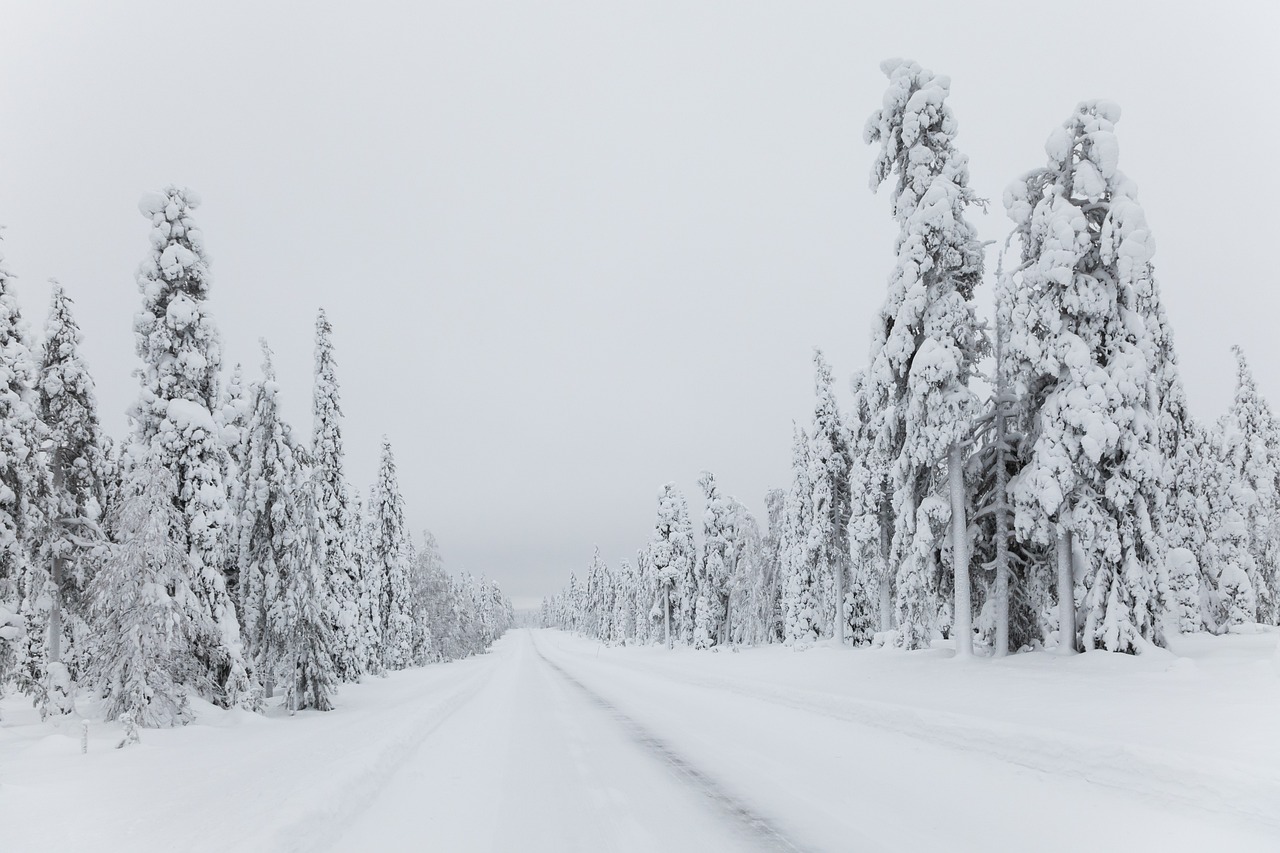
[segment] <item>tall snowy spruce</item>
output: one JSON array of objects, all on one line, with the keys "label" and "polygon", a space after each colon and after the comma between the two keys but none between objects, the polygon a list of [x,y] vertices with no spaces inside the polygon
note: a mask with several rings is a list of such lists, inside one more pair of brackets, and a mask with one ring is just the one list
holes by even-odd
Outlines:
[{"label": "tall snowy spruce", "polygon": [[[1147,641],[1157,641],[1156,604],[1163,552],[1153,495],[1159,490],[1167,468],[1159,446],[1156,395],[1151,388],[1153,342],[1147,303],[1154,287],[1149,260],[1155,248],[1132,184],[1117,168],[1118,146],[1113,130],[1120,108],[1107,101],[1084,101],[1047,143],[1048,166],[1025,175],[1005,192],[1005,205],[1021,244],[1021,262],[1007,287],[1012,296],[1006,361],[1015,391],[1025,401],[1031,445],[1029,460],[1009,484],[1017,536],[1057,550],[1059,647],[1135,652]],[[1086,567],[1085,577],[1075,577],[1075,564]],[[1077,605],[1084,619],[1077,625]]]},{"label": "tall snowy spruce", "polygon": [[100,553],[105,542],[101,527],[104,461],[94,385],[80,351],[81,333],[71,313],[71,301],[55,282],[37,379],[40,420],[45,426],[45,456],[49,469],[48,494],[45,498],[46,527],[38,557],[48,566],[50,587],[47,626],[47,688],[43,693],[46,703],[41,712],[70,713],[73,699],[72,677],[65,660],[83,656],[87,651],[76,644],[87,639],[85,627],[87,603],[85,592],[94,558]]},{"label": "tall snowy spruce", "polygon": [[814,352],[816,403],[808,456],[809,472],[807,478],[812,491],[810,520],[805,547],[820,583],[822,610],[820,621],[824,633],[829,633],[843,645],[847,632],[846,608],[849,589],[851,557],[848,529],[852,511],[852,498],[850,478],[852,460],[848,430],[840,414],[834,393],[832,372],[819,349]]},{"label": "tall snowy spruce", "polygon": [[1252,373],[1241,349],[1236,346],[1233,350],[1237,363],[1237,387],[1233,401],[1222,421],[1222,454],[1235,490],[1232,502],[1244,526],[1243,546],[1248,556],[1247,568],[1248,580],[1256,600],[1256,622],[1274,625],[1280,620],[1280,451],[1280,430],[1268,404],[1259,394]]},{"label": "tall snowy spruce", "polygon": [[255,406],[247,425],[242,477],[244,500],[239,517],[240,592],[246,645],[269,698],[277,684],[283,685],[289,708],[312,707],[328,711],[335,677],[330,652],[332,641],[321,574],[324,558],[323,529],[319,523],[311,474],[279,412],[279,391],[269,349],[263,341],[263,378],[255,396]]},{"label": "tall snowy spruce", "polygon": [[4,267],[0,255],[0,691],[12,679],[39,704],[44,704],[48,676],[45,663],[51,580],[44,565],[33,558],[34,539],[44,522],[40,499],[46,488],[46,470],[39,456],[41,432],[34,389],[36,367],[28,346],[25,327],[13,289],[13,280]]},{"label": "tall snowy spruce", "polygon": [[896,606],[900,642],[908,649],[928,647],[938,619],[942,567],[937,558],[940,543],[948,539],[955,582],[954,632],[958,654],[969,654],[971,644],[968,543],[963,474],[966,444],[978,404],[968,384],[984,345],[971,301],[983,269],[982,247],[965,211],[978,200],[969,186],[967,158],[953,147],[957,124],[947,102],[951,80],[896,58],[881,65],[890,81],[882,107],[871,116],[864,131],[867,142],[881,146],[872,173],[873,190],[894,175],[893,214],[898,224],[897,263],[889,281],[888,295],[875,326],[867,384],[870,409],[877,414],[878,455],[889,467],[879,480],[888,486],[893,533],[889,561],[896,569]]},{"label": "tall snowy spruce", "polygon": [[730,564],[733,536],[731,506],[718,489],[714,476],[711,472],[703,472],[698,480],[706,502],[703,513],[703,542],[702,555],[697,568],[697,596],[695,606],[694,648],[706,648],[727,643],[729,639],[727,635],[730,597]]},{"label": "tall snowy spruce", "polygon": [[696,586],[693,582],[696,554],[686,501],[674,483],[666,483],[660,495],[655,529],[648,545],[647,562],[658,589],[657,607],[659,614],[661,635],[666,646],[671,649],[678,637],[684,644],[693,640],[692,605],[690,590]]},{"label": "tall snowy spruce", "polygon": [[804,648],[820,637],[819,581],[813,560],[814,552],[808,547],[812,517],[813,486],[811,481],[809,438],[805,431],[797,427],[793,443],[792,464],[792,483],[785,497],[780,542],[781,604],[784,642],[791,647]]},{"label": "tall snowy spruce", "polygon": [[391,671],[411,666],[413,633],[410,576],[412,559],[410,542],[405,526],[403,500],[400,492],[390,441],[384,436],[378,478],[373,489],[369,508],[368,577],[377,591],[378,611],[381,621],[380,629],[382,666]]},{"label": "tall snowy spruce", "polygon": [[354,548],[353,516],[344,469],[344,448],[341,427],[342,414],[332,338],[332,327],[322,309],[316,319],[312,454],[319,519],[325,546],[324,594],[335,641],[334,658],[338,676],[344,681],[357,681],[363,670],[364,653],[359,620],[359,595]]},{"label": "tall snowy spruce", "polygon": [[853,399],[848,428],[850,509],[849,528],[851,569],[850,574],[851,594],[848,598],[848,621],[853,644],[867,644],[872,642],[877,631],[889,631],[892,625],[892,573],[887,559],[892,532],[890,525],[881,523],[887,512],[884,484],[881,479],[888,467],[876,456],[880,443],[873,430],[878,417],[867,406],[866,371],[859,371],[852,380]]},{"label": "tall snowy spruce", "polygon": [[137,280],[143,303],[133,322],[139,358],[140,398],[129,414],[134,427],[132,464],[151,455],[174,475],[177,505],[185,521],[180,542],[187,554],[193,599],[182,603],[191,608],[191,618],[207,622],[209,629],[190,638],[212,689],[210,698],[226,707],[249,699],[250,689],[235,610],[223,576],[228,522],[227,492],[223,477],[227,467],[226,451],[213,415],[219,399],[218,376],[221,363],[221,343],[207,307],[210,277],[202,233],[191,216],[200,201],[194,192],[173,186],[145,196],[138,207],[150,224],[150,252],[138,269]]}]

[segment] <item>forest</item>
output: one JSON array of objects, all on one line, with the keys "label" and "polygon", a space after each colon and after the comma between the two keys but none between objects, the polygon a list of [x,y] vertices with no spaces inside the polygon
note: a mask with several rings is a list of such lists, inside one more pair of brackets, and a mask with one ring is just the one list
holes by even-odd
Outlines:
[{"label": "forest", "polygon": [[[885,300],[875,314],[867,366],[853,376],[843,412],[831,367],[814,351],[815,403],[811,422],[794,428],[791,484],[766,494],[767,520],[759,521],[706,471],[698,482],[703,503],[701,537],[695,537],[687,499],[674,482],[662,486],[652,537],[634,556],[610,569],[597,552],[586,571],[543,602],[542,621],[613,643],[684,645],[700,648],[776,642],[804,649],[820,640],[915,650],[949,640],[958,656],[1001,656],[1030,649],[1140,653],[1176,634],[1245,632],[1280,623],[1280,424],[1259,392],[1238,346],[1235,398],[1216,423],[1200,422],[1188,410],[1170,327],[1152,265],[1155,245],[1133,182],[1119,169],[1118,106],[1107,100],[1084,101],[1047,139],[1045,164],[1013,179],[1000,200],[1013,226],[992,270],[967,211],[986,204],[969,187],[968,160],[956,145],[957,121],[948,102],[950,79],[898,58],[881,65],[890,84],[863,133],[875,152],[870,189],[886,186],[898,235]],[[995,316],[981,317],[974,301],[978,287],[991,287]]]},{"label": "forest", "polygon": [[431,532],[416,544],[408,530],[391,442],[383,438],[378,476],[364,501],[345,479],[341,405],[332,327],[322,309],[316,319],[312,437],[305,440],[282,418],[271,350],[263,340],[261,377],[248,380],[238,364],[224,382],[220,337],[208,306],[211,277],[194,191],[174,186],[141,198],[149,247],[136,275],[142,303],[134,321],[140,390],[129,417],[133,432],[117,441],[103,432],[70,296],[55,283],[43,338],[32,342],[13,291],[13,277],[0,265],[0,685],[28,695],[43,717],[81,714],[150,728],[188,723],[195,696],[224,708],[332,710],[339,686],[369,676],[483,652],[506,629],[514,613],[496,583],[482,577],[448,575]]}]

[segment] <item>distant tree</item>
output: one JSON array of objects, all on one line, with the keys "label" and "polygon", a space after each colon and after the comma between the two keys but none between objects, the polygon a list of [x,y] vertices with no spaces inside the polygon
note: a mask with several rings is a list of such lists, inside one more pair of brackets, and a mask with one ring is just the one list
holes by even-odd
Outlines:
[{"label": "distant tree", "polygon": [[344,467],[344,448],[341,427],[342,412],[332,339],[332,328],[323,310],[317,316],[316,325],[312,452],[320,527],[323,533],[326,557],[323,590],[330,626],[335,639],[334,660],[339,678],[344,681],[357,681],[363,671],[364,653],[360,628],[358,579],[356,575],[355,533]]},{"label": "distant tree", "polygon": [[657,606],[661,615],[664,644],[671,649],[677,637],[684,643],[691,643],[693,634],[691,589],[694,563],[696,555],[686,501],[673,482],[663,486],[659,499],[657,520],[648,548],[648,562],[656,579],[658,591]]},{"label": "distant tree", "polygon": [[368,553],[370,578],[376,579],[378,594],[378,608],[381,618],[382,664],[386,669],[397,670],[409,666],[412,661],[412,605],[409,582],[410,567],[412,563],[411,545],[405,529],[404,506],[398,483],[394,458],[389,440],[384,436],[378,478],[372,493],[369,514],[370,535]]},{"label": "distant tree", "polygon": [[695,606],[695,619],[694,648],[707,648],[727,642],[727,624],[730,587],[730,550],[733,544],[731,507],[718,488],[713,474],[704,471],[698,480],[706,501],[703,513],[703,541],[702,554],[697,566],[697,594]]}]

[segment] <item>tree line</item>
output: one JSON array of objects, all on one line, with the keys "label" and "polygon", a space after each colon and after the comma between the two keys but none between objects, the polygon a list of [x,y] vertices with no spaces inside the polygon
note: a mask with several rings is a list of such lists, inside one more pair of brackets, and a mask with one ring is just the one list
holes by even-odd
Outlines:
[{"label": "tree line", "polygon": [[74,713],[77,693],[99,701],[107,720],[127,714],[138,724],[165,727],[190,720],[192,697],[260,711],[276,694],[289,709],[331,709],[338,685],[361,677],[481,652],[512,620],[512,607],[491,580],[446,574],[434,536],[427,532],[419,548],[408,532],[392,447],[384,436],[377,479],[364,503],[345,480],[342,414],[331,326],[322,309],[316,320],[312,441],[301,439],[279,413],[280,389],[265,340],[261,378],[247,381],[239,365],[223,384],[221,342],[207,304],[211,279],[202,232],[192,216],[200,200],[191,190],[172,186],[141,199],[151,246],[136,275],[143,303],[134,320],[140,393],[128,414],[132,432],[117,443],[100,428],[93,381],[80,352],[81,337],[67,292],[55,283],[43,341],[33,350],[8,274],[0,263],[0,691],[11,686],[30,696],[42,715]]},{"label": "tree line", "polygon": [[[1118,106],[1106,100],[1083,101],[1045,143],[1046,163],[1021,175],[1004,191],[1003,206],[1014,225],[992,276],[968,210],[985,203],[969,186],[968,158],[955,147],[957,122],[948,102],[950,80],[907,60],[890,60],[881,65],[890,83],[864,134],[876,151],[870,187],[888,186],[898,233],[886,298],[875,317],[868,364],[852,378],[852,403],[840,411],[831,370],[819,351],[815,356],[817,400],[811,424],[795,430],[791,487],[768,492],[765,531],[739,501],[723,496],[710,473],[699,480],[704,500],[702,539],[696,544],[685,498],[673,483],[663,487],[653,537],[631,562],[612,570],[596,555],[587,572],[543,603],[543,621],[612,641],[712,647],[735,642],[808,645],[822,638],[919,650],[944,637],[965,657],[977,647],[994,656],[1040,647],[1137,653],[1180,632],[1225,632],[1254,623],[1280,624],[1280,424],[1260,394],[1238,346],[1235,398],[1216,424],[1196,420],[1187,407],[1170,328],[1152,265],[1155,245],[1133,182],[1118,169]],[[993,288],[994,317],[979,318],[973,297],[984,283]]]}]

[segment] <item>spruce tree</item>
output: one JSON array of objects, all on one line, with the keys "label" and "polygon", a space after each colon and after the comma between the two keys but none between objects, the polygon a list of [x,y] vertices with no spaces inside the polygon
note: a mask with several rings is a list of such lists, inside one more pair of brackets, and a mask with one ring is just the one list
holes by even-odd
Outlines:
[{"label": "spruce tree", "polygon": [[793,479],[784,503],[780,550],[782,579],[781,590],[784,643],[802,649],[817,640],[820,634],[819,621],[819,583],[813,558],[816,552],[808,546],[813,512],[813,486],[810,478],[809,439],[804,430],[797,427],[793,444],[792,468]]},{"label": "spruce tree", "polygon": [[412,663],[412,603],[410,589],[411,544],[406,533],[403,502],[398,483],[394,458],[389,440],[384,435],[378,478],[373,490],[369,512],[370,535],[368,556],[370,577],[376,579],[383,667],[393,670],[404,669]]},{"label": "spruce tree", "polygon": [[34,539],[43,524],[42,497],[47,488],[46,471],[39,455],[42,428],[37,417],[37,401],[33,392],[36,368],[27,343],[27,333],[13,289],[13,280],[5,268],[0,255],[0,690],[12,679],[41,705],[47,683],[45,652],[50,581],[47,569],[33,558]]},{"label": "spruce tree", "polygon": [[[1082,103],[1046,145],[1049,164],[1022,177],[1005,192],[1005,204],[1022,246],[1022,263],[1010,276],[1009,370],[1028,413],[1029,459],[1008,486],[1019,539],[1055,546],[1057,552],[1060,648],[1086,647],[1133,653],[1143,641],[1158,641],[1156,611],[1162,550],[1153,495],[1159,489],[1166,465],[1160,450],[1156,397],[1148,390],[1153,346],[1143,314],[1152,287],[1150,261],[1154,246],[1131,182],[1117,169],[1118,149],[1114,131],[1120,108],[1104,100]],[[1088,567],[1087,577],[1076,579],[1073,570],[1077,561]],[[1076,605],[1083,610],[1083,624],[1076,626]]]},{"label": "spruce tree", "polygon": [[177,507],[177,482],[157,448],[141,459],[135,459],[125,478],[114,521],[117,538],[89,585],[90,615],[97,651],[90,659],[86,681],[106,698],[105,711],[108,720],[129,713],[137,723],[150,727],[172,726],[189,720],[188,694],[209,691],[207,663],[196,654],[217,641],[210,634],[217,627],[199,611],[197,594],[191,583],[189,555],[185,545],[187,520]]},{"label": "spruce tree", "polygon": [[94,384],[79,350],[82,335],[71,313],[71,301],[55,282],[37,382],[40,418],[46,429],[46,457],[49,468],[49,495],[43,500],[48,521],[40,556],[48,563],[51,594],[48,613],[47,650],[49,690],[44,691],[51,703],[41,711],[72,712],[71,675],[64,661],[81,650],[63,648],[74,638],[73,625],[82,625],[86,617],[85,590],[95,554],[100,551],[104,538],[100,526],[104,466]]},{"label": "spruce tree", "polygon": [[1256,622],[1274,625],[1280,620],[1280,495],[1277,491],[1277,480],[1280,473],[1280,439],[1275,418],[1264,398],[1259,394],[1251,371],[1241,348],[1233,347],[1237,363],[1237,389],[1232,403],[1222,422],[1223,449],[1232,480],[1242,492],[1234,501],[1245,526],[1243,542],[1251,561],[1248,580],[1257,602]]},{"label": "spruce tree", "polygon": [[356,682],[363,670],[359,616],[359,598],[355,568],[353,532],[350,528],[352,516],[344,470],[344,450],[341,427],[342,413],[332,339],[332,329],[322,309],[316,319],[312,454],[319,511],[319,521],[323,534],[326,558],[323,591],[336,644],[334,653],[339,679]]},{"label": "spruce tree", "polygon": [[193,619],[207,620],[209,629],[192,639],[203,644],[194,651],[204,665],[213,700],[226,707],[249,699],[250,689],[236,613],[223,576],[229,513],[224,475],[228,466],[226,450],[212,412],[219,402],[218,377],[221,364],[221,343],[207,306],[211,278],[202,233],[191,216],[200,199],[191,190],[170,186],[161,192],[145,195],[138,207],[150,224],[150,251],[136,274],[143,305],[133,321],[138,355],[141,359],[139,400],[130,413],[134,428],[132,458],[141,459],[152,453],[174,475],[177,491],[176,503],[186,520],[181,543],[187,553],[193,599],[187,603]]},{"label": "spruce tree", "polygon": [[694,648],[708,648],[728,642],[727,623],[730,586],[730,550],[732,546],[732,528],[731,507],[718,489],[712,472],[703,471],[698,481],[706,501],[703,514],[703,542],[702,555],[697,568],[697,594],[695,606],[695,621]]},{"label": "spruce tree", "polygon": [[663,643],[671,649],[678,638],[683,643],[691,643],[693,631],[691,606],[686,607],[696,555],[686,501],[674,483],[666,483],[660,494],[655,528],[648,547],[648,563],[655,579],[658,593],[657,600]]},{"label": "spruce tree", "polygon": [[889,561],[897,570],[896,601],[900,640],[908,650],[930,645],[938,608],[934,595],[940,581],[936,553],[949,522],[952,563],[955,574],[957,652],[966,655],[971,644],[967,530],[963,474],[965,450],[978,404],[968,384],[984,345],[971,301],[983,269],[982,247],[965,211],[979,201],[970,188],[967,158],[953,147],[957,124],[947,101],[951,81],[910,61],[890,60],[881,65],[890,81],[882,106],[867,122],[865,139],[880,146],[872,174],[873,190],[892,176],[898,177],[892,192],[894,218],[898,222],[897,263],[890,278],[888,295],[875,326],[867,388],[870,409],[878,416],[873,430],[881,446],[875,456],[889,467],[877,476],[892,499],[888,507],[893,531]]},{"label": "spruce tree", "polygon": [[821,582],[823,613],[821,621],[842,645],[846,634],[845,608],[849,585],[850,564],[849,529],[853,501],[850,478],[852,461],[849,435],[835,399],[832,373],[820,350],[814,350],[816,404],[808,457],[809,469],[808,479],[812,490],[811,517],[806,544],[816,573]]}]

